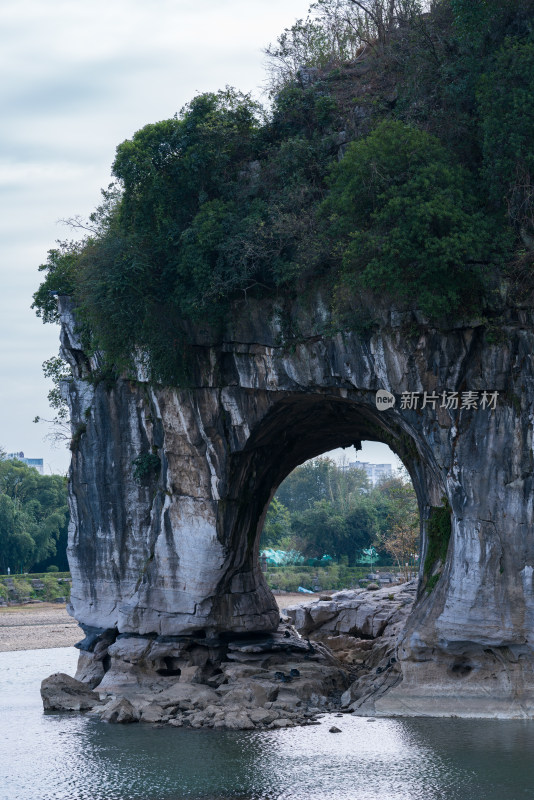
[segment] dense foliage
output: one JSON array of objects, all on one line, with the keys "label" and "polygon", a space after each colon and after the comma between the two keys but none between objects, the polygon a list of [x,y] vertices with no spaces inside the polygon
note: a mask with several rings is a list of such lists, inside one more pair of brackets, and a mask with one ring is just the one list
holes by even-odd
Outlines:
[{"label": "dense foliage", "polygon": [[34,469],[19,461],[0,458],[0,572],[6,574],[8,566],[13,573],[32,569],[37,571],[46,569],[52,563],[61,570],[69,570],[66,556],[68,516],[66,479],[57,475],[41,475]]},{"label": "dense foliage", "polygon": [[248,97],[232,89],[197,96],[174,118],[146,126],[118,147],[113,167],[115,182],[103,194],[103,202],[88,221],[82,243],[64,243],[49,252],[44,281],[35,295],[35,308],[46,322],[56,319],[54,292],[73,296],[86,349],[104,351],[108,374],[130,368],[134,359],[144,359],[154,380],[182,384],[188,381],[188,356],[193,327],[217,338],[230,317],[245,312],[249,297],[270,298],[282,321],[282,339],[299,337],[285,309],[319,284],[331,303],[333,327],[356,325],[355,306],[390,299],[422,310],[439,325],[449,315],[475,312],[490,318],[498,315],[504,286],[512,303],[520,288],[522,302],[533,289],[534,229],[533,152],[534,0],[434,0],[427,9],[416,0],[320,0],[311,6],[309,16],[285,31],[268,50],[273,92],[272,109],[267,113]]},{"label": "dense foliage", "polygon": [[419,307],[431,316],[446,314],[450,308],[480,306],[483,283],[480,267],[493,249],[493,225],[490,217],[482,212],[475,196],[472,177],[466,169],[453,163],[453,158],[434,136],[398,121],[381,122],[366,138],[350,144],[344,158],[332,168],[330,179],[331,191],[323,206],[331,213],[330,220],[341,257],[343,280],[353,286],[366,285],[378,292],[386,286],[392,295],[403,298],[418,296]]},{"label": "dense foliage", "polygon": [[[417,539],[419,530],[417,503],[412,485],[408,480],[397,477],[385,480],[373,488],[363,470],[354,468],[344,469],[328,458],[322,457],[307,462],[293,471],[279,487],[267,513],[260,546],[299,552],[309,559],[320,560],[323,555],[330,555],[335,561],[354,566],[361,557],[363,548],[375,547],[384,559],[393,556],[394,561],[404,566],[406,553],[410,553],[410,560],[413,567],[413,553],[418,551]],[[398,537],[408,531],[415,532],[405,550]]]}]

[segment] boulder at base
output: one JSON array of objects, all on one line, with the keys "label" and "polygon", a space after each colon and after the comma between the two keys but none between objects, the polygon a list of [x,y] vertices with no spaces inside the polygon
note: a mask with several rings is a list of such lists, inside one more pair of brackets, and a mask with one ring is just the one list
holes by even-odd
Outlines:
[{"label": "boulder at base", "polygon": [[42,680],[41,687],[41,694],[44,710],[75,711],[89,710],[100,703],[99,695],[86,684],[64,673],[56,673]]}]

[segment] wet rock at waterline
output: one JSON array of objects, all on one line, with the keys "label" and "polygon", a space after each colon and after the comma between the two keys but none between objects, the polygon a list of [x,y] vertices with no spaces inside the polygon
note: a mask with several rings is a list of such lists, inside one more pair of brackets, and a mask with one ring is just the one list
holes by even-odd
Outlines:
[{"label": "wet rock at waterline", "polygon": [[41,694],[44,710],[83,711],[91,709],[100,703],[100,698],[98,694],[90,689],[88,685],[64,673],[55,673],[42,681],[41,688]]},{"label": "wet rock at waterline", "polygon": [[126,724],[135,722],[197,728],[203,727],[235,729],[280,728],[313,723],[318,713],[339,708],[340,698],[349,685],[349,676],[329,650],[321,644],[304,640],[286,623],[271,635],[254,636],[215,643],[183,637],[177,642],[145,637],[123,637],[108,646],[109,669],[94,691],[82,682],[60,673],[44,681],[41,689],[46,710],[89,710],[90,714],[110,723]]},{"label": "wet rock at waterline", "polygon": [[196,728],[205,727],[236,729],[279,728],[313,723],[320,712],[342,710],[361,714],[374,713],[374,702],[399,680],[399,667],[395,656],[397,643],[414,601],[416,586],[412,583],[374,591],[358,590],[333,593],[326,598],[286,608],[277,632],[230,638],[196,639],[192,637],[145,637],[122,635],[115,639],[106,631],[89,633],[79,645],[85,647],[77,674],[95,679],[99,669],[90,669],[91,660],[98,664],[108,660],[108,666],[92,692],[85,683],[63,675],[55,675],[43,682],[43,700],[49,710],[85,710],[104,721],[120,724],[136,722],[166,724]]}]

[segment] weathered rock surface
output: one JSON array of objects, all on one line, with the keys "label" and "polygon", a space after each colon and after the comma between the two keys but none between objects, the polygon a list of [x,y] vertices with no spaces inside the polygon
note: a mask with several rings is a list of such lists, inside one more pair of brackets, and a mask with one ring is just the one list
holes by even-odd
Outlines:
[{"label": "weathered rock surface", "polygon": [[[204,641],[182,636],[179,641],[123,635],[113,643],[107,630],[97,640],[90,632],[81,644],[90,649],[82,652],[82,670],[94,682],[97,671],[89,666],[91,659],[100,666],[104,649],[110,662],[93,692],[87,684],[60,674],[44,680],[42,690],[45,707],[57,710],[87,710],[104,721],[121,724],[134,722],[234,729],[281,728],[313,722],[319,711],[343,710],[358,713],[374,712],[374,701],[399,680],[399,667],[395,656],[398,639],[414,602],[415,585],[406,584],[371,592],[363,589],[333,593],[329,598],[287,608],[278,630],[270,634],[257,634],[236,639]],[[298,631],[287,622],[294,622]]]},{"label": "weathered rock surface", "polygon": [[351,684],[341,697],[341,708],[362,715],[377,713],[376,702],[399,682],[402,678],[397,649],[416,596],[416,584],[413,582],[372,591],[361,589],[334,593],[328,601],[319,600],[312,603],[288,607],[284,612],[300,633],[325,644],[330,648],[351,677]]},{"label": "weathered rock surface", "polygon": [[[275,631],[279,614],[257,563],[258,540],[268,504],[278,485],[296,465],[325,451],[369,439],[387,442],[402,458],[412,477],[423,519],[421,564],[428,550],[427,517],[446,497],[451,509],[452,532],[445,561],[433,564],[434,586],[424,577],[398,649],[399,682],[375,702],[380,713],[534,716],[534,451],[534,326],[530,310],[506,310],[499,345],[487,341],[482,321],[468,320],[437,331],[415,310],[377,308],[375,330],[362,334],[352,331],[320,336],[330,323],[329,313],[319,299],[294,305],[283,326],[300,332],[291,349],[283,346],[282,312],[251,300],[219,340],[197,331],[190,389],[149,386],[144,375],[124,376],[111,385],[97,377],[98,356],[85,356],[67,299],[62,299],[62,351],[74,369],[75,379],[65,386],[73,420],[69,552],[73,580],[71,614],[99,638],[107,630],[118,636],[140,637],[139,645],[124,654],[124,680],[135,686],[142,680],[147,649],[175,636],[172,652],[161,653],[158,669],[173,671],[173,659],[180,658],[180,635],[208,639],[227,634]],[[84,656],[81,675],[93,684],[104,671],[104,683],[122,645],[119,637],[116,645],[101,644],[100,666]],[[157,453],[161,467],[137,481],[131,462]],[[396,406],[382,413],[375,405],[376,390],[385,389],[396,396]],[[499,393],[495,409],[479,405],[484,391]],[[463,406],[463,392],[478,392],[477,408]],[[404,393],[419,393],[418,403],[400,403]],[[442,393],[457,393],[459,404],[441,402]],[[341,625],[348,630],[360,621],[351,613]],[[384,620],[372,618],[368,635],[374,635]]]},{"label": "weathered rock surface", "polygon": [[89,686],[64,673],[55,673],[42,681],[41,688],[41,694],[44,710],[82,711],[91,709],[100,703],[100,698],[98,694],[92,691]]},{"label": "weathered rock surface", "polygon": [[139,718],[138,710],[134,707],[130,701],[123,697],[121,698],[111,699],[102,709],[99,714],[101,720],[112,723],[123,724],[137,722]]},{"label": "weathered rock surface", "polygon": [[[94,691],[82,682],[60,673],[43,681],[42,694],[46,710],[89,710],[92,715],[111,723],[155,723],[175,726],[250,729],[312,723],[318,712],[339,708],[340,698],[349,683],[346,672],[324,646],[302,640],[292,627],[284,623],[278,631],[269,636],[248,637],[219,644],[208,643],[204,645],[182,636],[178,656],[175,642],[164,642],[144,637],[124,637],[108,648],[110,667]],[[157,669],[166,658],[173,658],[173,669]],[[163,652],[172,652],[174,656],[162,656]]]}]

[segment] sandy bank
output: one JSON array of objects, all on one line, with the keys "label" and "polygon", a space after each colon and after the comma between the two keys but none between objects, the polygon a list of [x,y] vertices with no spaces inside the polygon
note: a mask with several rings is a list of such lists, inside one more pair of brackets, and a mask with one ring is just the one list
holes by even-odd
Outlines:
[{"label": "sandy bank", "polygon": [[82,638],[82,633],[76,622],[67,614],[65,606],[49,603],[38,605],[10,607],[0,609],[0,652],[61,647],[68,647],[73,645]]},{"label": "sandy bank", "polygon": [[[44,603],[39,605],[15,606],[0,609],[0,652],[63,647],[70,647],[83,638],[83,633],[74,620],[67,614],[65,606],[49,603]],[[316,595],[305,595],[300,593],[283,595],[275,597],[280,609],[297,603],[315,599]]]}]

